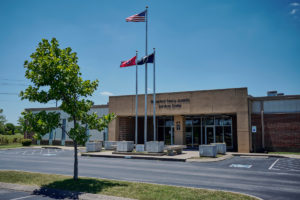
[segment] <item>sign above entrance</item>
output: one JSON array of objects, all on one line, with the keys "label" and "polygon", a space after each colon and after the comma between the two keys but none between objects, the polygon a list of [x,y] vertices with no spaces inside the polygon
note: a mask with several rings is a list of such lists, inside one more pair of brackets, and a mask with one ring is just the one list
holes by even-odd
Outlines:
[{"label": "sign above entrance", "polygon": [[[190,99],[188,98],[184,98],[180,99],[168,99],[156,100],[156,104],[157,104],[159,109],[172,109],[181,108],[182,106],[182,104],[188,104],[190,103]],[[151,100],[151,104],[153,104],[153,100]]]}]

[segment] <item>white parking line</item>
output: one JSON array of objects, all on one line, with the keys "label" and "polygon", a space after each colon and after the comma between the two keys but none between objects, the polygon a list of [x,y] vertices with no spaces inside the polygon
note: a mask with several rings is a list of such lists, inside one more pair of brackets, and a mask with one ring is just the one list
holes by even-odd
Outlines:
[{"label": "white parking line", "polygon": [[275,164],[279,161],[279,157],[269,168],[269,170],[271,170]]},{"label": "white parking line", "polygon": [[9,199],[12,200],[18,200],[28,198],[34,196],[32,195],[28,195],[30,196],[26,196],[17,198]]}]

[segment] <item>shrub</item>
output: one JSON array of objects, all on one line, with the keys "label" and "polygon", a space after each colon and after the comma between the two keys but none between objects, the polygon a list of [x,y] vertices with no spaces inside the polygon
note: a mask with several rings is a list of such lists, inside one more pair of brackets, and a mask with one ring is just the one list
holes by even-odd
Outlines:
[{"label": "shrub", "polygon": [[21,142],[24,137],[22,134],[17,134],[15,135],[0,135],[0,145],[3,144],[17,143],[21,143]]},{"label": "shrub", "polygon": [[23,146],[30,146],[32,142],[32,140],[30,139],[23,139],[22,142],[21,142]]}]

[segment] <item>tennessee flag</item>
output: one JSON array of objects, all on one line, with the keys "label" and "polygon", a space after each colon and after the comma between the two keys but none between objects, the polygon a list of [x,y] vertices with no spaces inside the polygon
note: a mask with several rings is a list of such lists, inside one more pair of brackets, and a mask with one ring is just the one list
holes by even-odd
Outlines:
[{"label": "tennessee flag", "polygon": [[136,56],[134,56],[134,57],[126,61],[121,61],[121,63],[120,67],[126,67],[136,65]]}]

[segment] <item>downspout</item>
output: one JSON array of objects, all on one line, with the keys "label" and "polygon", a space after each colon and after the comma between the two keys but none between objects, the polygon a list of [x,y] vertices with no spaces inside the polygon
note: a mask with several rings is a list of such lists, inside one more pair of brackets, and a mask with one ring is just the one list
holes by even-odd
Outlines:
[{"label": "downspout", "polygon": [[263,99],[261,102],[260,100],[261,114],[261,120],[262,134],[262,147],[264,151],[265,148],[265,144],[264,137],[265,139],[264,134],[264,104]]},{"label": "downspout", "polygon": [[249,140],[250,152],[253,152],[253,147],[252,132],[252,127],[251,129],[252,123],[251,119],[252,113],[252,102],[250,98],[248,96],[248,122],[249,136]]}]

